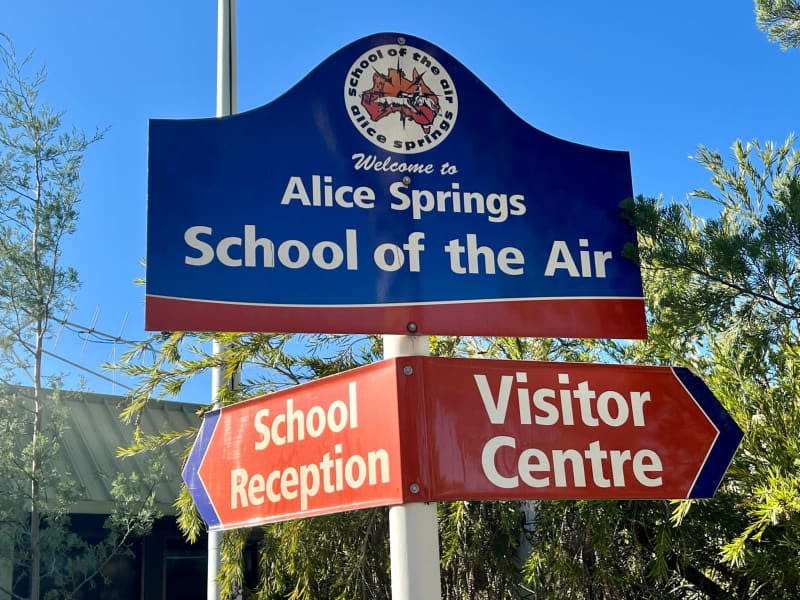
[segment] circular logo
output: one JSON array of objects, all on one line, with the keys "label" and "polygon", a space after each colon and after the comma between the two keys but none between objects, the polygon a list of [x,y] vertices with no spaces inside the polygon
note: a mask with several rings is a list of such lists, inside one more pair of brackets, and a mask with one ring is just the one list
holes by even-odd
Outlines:
[{"label": "circular logo", "polygon": [[453,81],[447,71],[437,60],[418,49],[408,45],[388,44],[376,47],[364,53],[353,63],[345,78],[344,95],[347,112],[354,126],[371,142],[384,150],[405,154],[425,152],[437,146],[449,135],[455,123],[458,111],[458,99]]}]

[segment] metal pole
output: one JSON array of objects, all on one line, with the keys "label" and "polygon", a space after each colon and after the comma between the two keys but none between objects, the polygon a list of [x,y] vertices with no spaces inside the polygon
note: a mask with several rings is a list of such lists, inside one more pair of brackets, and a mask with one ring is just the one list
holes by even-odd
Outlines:
[{"label": "metal pole", "polygon": [[[436,503],[410,503],[391,507],[389,512],[392,600],[439,600],[441,595],[438,524]],[[404,356],[430,355],[428,336],[383,335],[384,359]]]},{"label": "metal pole", "polygon": [[236,0],[218,0],[217,56],[216,114],[217,117],[229,116],[237,112],[237,93],[236,17]]},{"label": "metal pole", "polygon": [[[207,587],[207,600],[218,600],[220,596],[219,585],[217,581],[217,576],[221,567],[221,546],[223,532],[216,530],[208,530]],[[211,395],[215,408],[218,408],[217,398],[217,394],[224,385],[224,372],[222,368],[214,367],[212,370],[211,391]],[[218,341],[214,340],[212,343],[212,354],[215,356],[221,353],[222,347]]]},{"label": "metal pole", "polygon": [[[233,114],[237,111],[236,75],[236,7],[235,0],[218,0],[217,54],[216,117],[225,117]],[[208,540],[207,600],[219,600],[220,593],[217,577],[221,564],[221,551],[222,531],[208,531]],[[218,393],[225,384],[224,369],[217,367],[212,369],[211,398],[216,408]],[[212,355],[216,356],[222,352],[222,346],[216,339],[212,344]]]}]

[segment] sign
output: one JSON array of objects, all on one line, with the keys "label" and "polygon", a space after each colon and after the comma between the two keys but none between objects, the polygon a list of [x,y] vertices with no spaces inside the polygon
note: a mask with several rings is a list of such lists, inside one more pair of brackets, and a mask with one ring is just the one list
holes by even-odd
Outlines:
[{"label": "sign", "polygon": [[184,470],[184,479],[201,515],[211,528],[225,529],[381,505],[446,500],[604,499],[663,499],[712,497],[743,435],[702,381],[683,368],[415,357],[404,357],[384,361],[207,413]]},{"label": "sign", "polygon": [[224,118],[189,120],[151,120],[149,130],[146,326],[147,330],[268,331],[351,333],[396,333],[621,338],[646,338],[640,268],[622,253],[636,244],[636,232],[621,216],[620,203],[633,196],[628,153],[604,150],[561,140],[524,123],[469,71],[446,52],[419,38],[387,33],[360,39],[332,55],[283,96],[258,109]]},{"label": "sign", "polygon": [[183,477],[202,517],[211,528],[232,528],[369,507],[400,503],[402,499],[401,461],[397,409],[395,363],[383,361],[266,396],[208,412],[183,471]]},{"label": "sign", "polygon": [[712,497],[743,435],[739,428],[700,379],[684,368],[567,363],[455,359],[423,359],[425,445],[418,450],[421,457],[430,456],[430,478],[426,486],[426,498],[438,500],[543,499],[660,499]]}]

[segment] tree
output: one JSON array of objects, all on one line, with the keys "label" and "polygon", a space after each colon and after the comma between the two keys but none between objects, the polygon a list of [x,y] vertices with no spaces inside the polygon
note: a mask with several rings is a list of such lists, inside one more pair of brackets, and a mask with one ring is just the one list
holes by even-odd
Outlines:
[{"label": "tree", "polygon": [[[48,498],[39,505],[43,524],[40,537],[41,590],[46,598],[78,598],[82,590],[95,587],[102,575],[104,569],[115,557],[128,552],[129,544],[134,537],[145,534],[160,514],[155,505],[155,487],[164,478],[160,462],[154,460],[145,476],[117,474],[110,483],[110,493],[116,503],[104,526],[105,535],[99,539],[87,541],[72,531],[69,511],[72,504],[85,498],[83,491],[68,469],[70,465],[59,461],[60,441],[66,430],[67,417],[62,400],[75,392],[50,390],[46,397],[40,436],[39,476]],[[20,592],[31,573],[29,536],[30,526],[29,468],[32,449],[30,441],[33,396],[30,388],[2,385],[0,389],[0,456],[6,457],[0,462],[0,563],[8,570],[5,574],[9,586],[0,578],[0,598],[21,598]]]},{"label": "tree", "polygon": [[[0,452],[5,458],[0,465],[0,534],[4,543],[0,552],[3,562],[9,565],[20,565],[10,588],[2,591],[10,594],[20,581],[30,577],[30,556],[26,557],[30,547],[30,471],[34,446],[30,442],[33,398],[28,389],[4,385],[0,390]],[[63,419],[57,417],[42,421],[38,439],[36,476],[39,482],[51,482],[47,501],[38,503],[39,515],[48,524],[39,539],[39,564],[55,565],[59,557],[69,554],[78,540],[65,529],[68,506],[77,498],[78,490],[74,483],[58,474],[53,461],[58,452],[58,440],[62,432]],[[50,569],[45,567],[43,577],[52,579]]]},{"label": "tree", "polygon": [[10,38],[0,34],[0,64],[4,70],[0,79],[0,336],[3,361],[3,383],[16,383],[20,373],[28,379],[30,395],[4,386],[1,405],[3,455],[12,458],[4,462],[1,482],[3,527],[8,539],[16,542],[16,560],[24,548],[30,599],[39,600],[42,577],[49,577],[54,586],[64,574],[42,567],[47,556],[79,556],[85,559],[90,549],[101,562],[103,553],[82,543],[66,529],[66,511],[77,490],[66,474],[56,472],[52,462],[63,422],[56,413],[45,419],[44,386],[57,384],[57,380],[44,374],[43,359],[54,316],[63,311],[78,283],[76,272],[63,264],[61,255],[64,239],[75,231],[78,215],[77,206],[81,189],[80,170],[87,148],[103,136],[99,131],[90,136],[63,126],[63,113],[51,110],[39,97],[46,77],[43,69],[29,75],[31,55],[19,60]]},{"label": "tree", "polygon": [[755,0],[755,8],[757,24],[768,36],[771,41],[779,42],[784,50],[791,48],[800,48],[800,3],[796,0]]},{"label": "tree", "polygon": [[[680,277],[684,284],[667,297],[657,297],[660,310],[669,310],[671,321],[695,333],[695,353],[710,385],[747,433],[731,469],[731,476],[719,499],[726,514],[716,524],[727,522],[734,530],[720,540],[720,557],[731,574],[728,583],[771,598],[796,597],[800,591],[800,478],[800,389],[797,378],[800,343],[800,269],[800,152],[793,149],[793,135],[782,145],[736,142],[733,147],[733,165],[728,167],[719,153],[700,147],[697,160],[710,171],[715,189],[694,191],[693,197],[711,202],[719,208],[719,217],[703,222],[686,207],[669,206],[655,211],[655,203],[641,202],[634,212],[639,229],[653,240],[643,251],[643,260],[654,269]],[[676,511],[675,520],[679,523],[691,510],[687,504]]]},{"label": "tree", "polygon": [[[732,167],[717,153],[701,146],[696,159],[710,172],[713,189],[693,191],[691,204],[665,203],[659,199],[637,198],[627,209],[640,234],[639,252],[650,314],[649,340],[640,343],[606,346],[609,357],[620,362],[661,363],[688,366],[700,374],[746,432],[743,442],[715,498],[703,501],[542,503],[536,514],[534,549],[526,568],[529,584],[543,597],[608,598],[616,596],[642,598],[797,598],[800,594],[800,432],[800,266],[800,157],[790,137],[783,145],[735,142]],[[697,216],[698,207],[714,218]]]}]

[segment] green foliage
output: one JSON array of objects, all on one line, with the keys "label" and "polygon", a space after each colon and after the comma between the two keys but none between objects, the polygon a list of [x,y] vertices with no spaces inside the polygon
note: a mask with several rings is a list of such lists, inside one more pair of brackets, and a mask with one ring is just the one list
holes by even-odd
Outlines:
[{"label": "green foliage", "polygon": [[73,544],[63,551],[61,568],[53,571],[53,588],[44,597],[54,599],[82,597],[81,591],[85,589],[95,589],[100,580],[105,579],[104,568],[120,555],[131,554],[131,543],[135,538],[148,535],[155,520],[163,515],[156,506],[155,490],[165,475],[160,457],[155,456],[151,461],[145,475],[118,473],[111,483],[111,495],[114,501],[114,506],[104,525],[106,535],[97,541],[82,539],[66,528],[65,532]]},{"label": "green foliage", "polygon": [[[78,540],[68,530],[68,508],[77,498],[80,490],[72,478],[60,471],[54,462],[59,450],[58,442],[64,429],[63,413],[59,407],[57,394],[53,401],[54,411],[43,427],[35,448],[30,437],[32,418],[32,398],[28,390],[0,385],[0,453],[4,458],[0,463],[0,538],[6,541],[0,545],[0,560],[11,561],[13,556],[18,565],[18,578],[27,577],[30,571],[30,553],[29,540],[31,493],[29,478],[31,457],[35,451],[42,464],[37,476],[48,483],[37,502],[45,525],[42,536],[41,559],[42,564],[57,564],[60,557],[76,546]],[[51,576],[57,585],[61,572],[54,572]]]},{"label": "green foliage", "polygon": [[65,131],[62,113],[54,111],[40,100],[39,94],[46,77],[44,69],[28,76],[31,56],[18,60],[10,39],[0,34],[0,68],[4,68],[4,76],[0,81],[0,310],[2,335],[29,353],[35,346],[36,323],[46,324],[55,312],[63,309],[68,299],[67,293],[77,288],[77,275],[74,269],[63,266],[59,260],[64,238],[75,231],[80,188],[80,170],[86,149],[103,135],[99,132],[90,138],[75,130]]},{"label": "green foliage", "polygon": [[[37,502],[42,522],[40,563],[45,566],[41,572],[44,587],[50,589],[46,597],[70,598],[81,588],[91,587],[102,577],[101,568],[115,556],[128,552],[132,538],[146,534],[160,513],[155,506],[155,486],[164,478],[160,460],[154,457],[146,476],[118,474],[110,484],[115,506],[105,525],[107,535],[98,541],[82,539],[71,530],[69,512],[72,505],[83,497],[83,491],[59,459],[61,439],[66,430],[67,415],[61,401],[70,392],[53,392],[48,401],[42,431],[36,442],[40,466],[37,476],[42,480],[41,497]],[[33,415],[31,389],[2,385],[0,389],[0,455],[6,458],[0,462],[0,541],[0,560],[16,566],[16,582],[31,576],[31,559],[29,542],[31,493],[29,482],[31,456],[34,450],[30,434]]]},{"label": "green foliage", "polygon": [[720,215],[706,221],[696,216],[689,205],[670,204],[662,207],[656,200],[639,198],[631,214],[645,241],[640,249],[640,260],[647,270],[670,269],[672,275],[683,278],[684,285],[673,285],[657,296],[656,303],[676,311],[669,316],[695,333],[736,332],[739,343],[762,349],[780,337],[780,330],[788,326],[798,317],[797,284],[792,257],[798,256],[798,177],[800,158],[791,148],[795,138],[791,137],[781,146],[737,143],[733,146],[735,166],[726,168],[720,155],[700,146],[697,160],[711,172],[715,191],[695,190],[692,197],[713,202]]},{"label": "green foliage", "polygon": [[[537,598],[607,598],[618,596],[629,598],[670,598],[671,569],[675,567],[674,539],[669,528],[663,526],[669,519],[669,506],[663,502],[595,502],[580,501],[541,503],[537,506],[533,550],[525,568],[527,579]],[[558,535],[550,531],[553,527],[558,527]],[[655,530],[653,525],[662,525]]]},{"label": "green foliage", "polygon": [[522,580],[520,568],[524,558],[517,555],[525,523],[525,517],[519,502],[476,502],[458,501],[438,505],[440,529],[440,545],[442,576],[442,597],[448,600],[467,600],[480,599],[493,600],[520,598]]},{"label": "green foliage", "polygon": [[[63,312],[78,284],[77,273],[61,261],[64,240],[76,230],[81,187],[80,171],[87,148],[102,137],[102,131],[90,136],[64,126],[63,113],[52,110],[39,96],[46,79],[44,69],[31,73],[31,55],[19,59],[10,38],[0,33],[0,383],[0,451],[5,458],[0,463],[0,551],[6,564],[14,564],[16,574],[29,582],[29,597],[39,600],[42,584],[49,589],[47,598],[66,597],[96,581],[105,562],[125,550],[131,537],[149,529],[154,515],[152,490],[147,492],[148,481],[118,479],[112,487],[118,504],[108,523],[109,535],[99,542],[82,540],[69,529],[68,509],[80,496],[79,486],[58,461],[60,438],[67,423],[56,392],[48,394],[44,387],[58,382],[44,373],[42,360],[54,315]],[[6,385],[22,379],[32,387],[19,388]]]},{"label": "green foliage", "polygon": [[[605,598],[617,596],[637,598],[795,598],[800,596],[800,501],[797,482],[800,463],[800,293],[798,286],[800,251],[800,153],[792,149],[792,136],[783,145],[735,142],[730,166],[719,154],[701,146],[696,160],[710,172],[713,189],[694,191],[686,204],[639,197],[627,205],[628,215],[640,233],[639,253],[649,311],[649,340],[636,343],[606,346],[607,358],[622,362],[686,365],[697,371],[744,430],[745,438],[715,498],[701,501],[600,503],[541,503],[538,508],[532,556],[525,568],[530,586],[542,597]],[[697,215],[698,206],[709,217]]]},{"label": "green foliage", "polygon": [[293,600],[309,600],[390,599],[388,549],[388,508],[375,508],[366,510],[331,516],[289,521],[261,528],[261,538],[259,543],[261,576],[254,598],[269,600],[285,598]]},{"label": "green foliage", "polygon": [[757,24],[761,30],[768,34],[770,40],[781,44],[783,50],[800,47],[800,4],[795,0],[755,0],[755,8]]},{"label": "green foliage", "polygon": [[[119,364],[105,365],[111,369],[120,370],[139,380],[139,384],[129,395],[131,401],[122,416],[135,422],[148,401],[175,398],[190,378],[210,373],[213,368],[221,368],[228,380],[236,376],[240,383],[233,388],[222,386],[215,401],[222,406],[372,362],[380,352],[379,339],[366,337],[319,335],[295,335],[266,333],[244,334],[201,334],[182,332],[156,334],[135,346],[123,355]],[[191,432],[163,432],[163,436],[158,436],[149,440],[139,436],[133,450],[138,451],[169,443],[177,436],[191,436]],[[216,355],[211,352],[211,342],[214,338],[220,342],[224,350]]]}]

